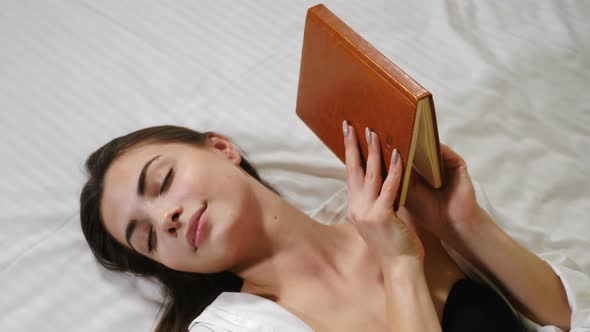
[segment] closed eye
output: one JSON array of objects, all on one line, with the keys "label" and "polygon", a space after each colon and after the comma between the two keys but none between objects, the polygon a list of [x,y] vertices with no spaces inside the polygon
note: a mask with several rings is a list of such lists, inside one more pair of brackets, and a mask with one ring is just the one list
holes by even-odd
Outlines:
[{"label": "closed eye", "polygon": [[151,226],[148,235],[148,239],[147,243],[148,253],[152,251],[153,241],[152,241],[154,233],[153,230],[153,226]]},{"label": "closed eye", "polygon": [[162,184],[160,191],[160,195],[162,195],[168,188],[172,179],[173,173],[174,173],[172,167],[167,174]]}]

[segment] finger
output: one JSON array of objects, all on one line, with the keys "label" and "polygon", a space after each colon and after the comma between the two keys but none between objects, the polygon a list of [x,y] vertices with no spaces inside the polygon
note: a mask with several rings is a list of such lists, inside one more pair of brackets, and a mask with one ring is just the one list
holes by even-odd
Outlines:
[{"label": "finger", "polygon": [[368,154],[365,178],[364,181],[364,187],[371,201],[373,201],[377,198],[383,182],[381,171],[381,150],[378,135],[367,128],[365,130],[366,139],[368,146]]},{"label": "finger", "polygon": [[386,209],[393,208],[393,204],[395,200],[399,186],[403,167],[402,166],[402,162],[397,149],[394,149],[390,163],[389,170],[386,178],[383,184],[380,195],[377,199],[377,204],[379,204]]},{"label": "finger", "polygon": [[363,171],[360,162],[358,144],[356,134],[353,126],[348,125],[346,119],[343,123],[344,140],[345,150],[346,177],[347,181],[347,186],[349,193],[361,190],[363,185]]},{"label": "finger", "polygon": [[440,144],[442,156],[444,163],[445,168],[456,168],[464,166],[466,166],[466,162],[464,160],[458,153],[451,149],[448,145],[442,143]]}]

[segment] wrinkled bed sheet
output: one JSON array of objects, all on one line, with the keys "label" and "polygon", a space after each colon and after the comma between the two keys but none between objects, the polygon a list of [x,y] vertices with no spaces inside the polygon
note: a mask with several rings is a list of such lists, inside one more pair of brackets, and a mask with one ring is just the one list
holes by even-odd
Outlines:
[{"label": "wrinkled bed sheet", "polygon": [[[307,8],[318,3],[310,1],[105,1],[34,1],[4,0],[0,17],[0,146],[2,162],[0,193],[0,331],[144,331],[152,329],[161,294],[152,282],[106,272],[95,263],[80,231],[78,197],[84,179],[83,162],[90,152],[113,137],[150,125],[173,124],[218,131],[234,139],[259,169],[262,176],[281,190],[284,198],[310,214],[345,187],[344,167],[294,114],[305,16]],[[472,177],[481,184],[498,213],[507,221],[503,226],[533,252],[565,252],[583,273],[590,274],[590,148],[590,93],[590,2],[580,1],[461,2],[457,1],[334,1],[322,3],[434,94],[441,140],[455,148],[467,160]]]}]

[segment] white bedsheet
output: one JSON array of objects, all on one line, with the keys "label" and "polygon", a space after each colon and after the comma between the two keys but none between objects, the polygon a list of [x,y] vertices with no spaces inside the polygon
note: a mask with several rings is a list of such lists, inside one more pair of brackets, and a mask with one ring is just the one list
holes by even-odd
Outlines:
[{"label": "white bedsheet", "polygon": [[[278,187],[286,198],[308,213],[315,210],[345,183],[344,167],[294,114],[305,14],[312,1],[157,1],[121,0],[89,1],[59,0],[37,1],[3,0],[0,21],[0,152],[3,161],[0,176],[0,331],[144,331],[152,329],[160,295],[152,283],[107,272],[95,263],[80,231],[78,199],[83,180],[82,164],[91,151],[111,138],[150,125],[175,124],[218,131],[234,139],[258,167],[262,176]],[[536,253],[565,252],[583,273],[590,274],[590,155],[590,93],[590,2],[581,1],[534,1],[500,2],[336,0],[322,3],[434,94],[441,140],[454,147],[467,160],[472,177],[482,184],[496,210],[509,220],[510,233]]]}]

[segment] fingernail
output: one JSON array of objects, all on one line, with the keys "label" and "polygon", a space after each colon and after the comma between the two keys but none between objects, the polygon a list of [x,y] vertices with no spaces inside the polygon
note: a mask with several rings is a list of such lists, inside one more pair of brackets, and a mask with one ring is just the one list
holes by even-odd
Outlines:
[{"label": "fingernail", "polygon": [[343,123],[343,131],[344,137],[347,137],[349,132],[349,130],[348,125],[346,120],[344,120]]},{"label": "fingernail", "polygon": [[395,150],[392,153],[391,161],[391,165],[396,165],[399,159],[398,157],[398,153],[397,149],[393,149]]},{"label": "fingernail", "polygon": [[370,145],[371,143],[371,132],[367,126],[365,131],[367,144]]}]

